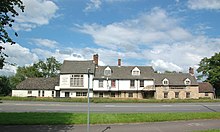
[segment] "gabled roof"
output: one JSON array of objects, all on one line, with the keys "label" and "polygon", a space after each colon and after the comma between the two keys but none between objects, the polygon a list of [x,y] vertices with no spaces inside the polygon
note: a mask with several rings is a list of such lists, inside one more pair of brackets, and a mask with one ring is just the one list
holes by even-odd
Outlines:
[{"label": "gabled roof", "polygon": [[94,73],[95,65],[92,60],[86,61],[74,61],[64,60],[64,61],[61,67],[60,73],[63,74],[75,73],[76,74],[84,74],[88,73],[88,68],[92,69],[90,71],[90,73]]},{"label": "gabled roof", "polygon": [[58,77],[54,77],[52,78],[28,78],[20,83],[16,86],[16,89],[23,90],[54,90],[56,85],[57,87],[59,84],[59,79]]},{"label": "gabled roof", "polygon": [[198,85],[197,81],[195,77],[188,73],[154,73],[155,85],[163,85],[162,81],[164,80],[162,79],[166,79],[165,78],[169,80],[169,85],[185,85],[184,83],[185,79],[188,79],[186,78],[190,79],[191,83],[190,85]]},{"label": "gabled roof", "polygon": [[[105,75],[104,77],[104,71],[106,67],[109,67],[111,70],[112,71],[111,76],[108,77],[110,79],[153,79],[152,76],[152,75],[154,72],[153,68],[151,66],[99,66],[96,70],[95,74],[94,79],[102,79],[107,77]],[[140,75],[135,75],[137,76],[132,75],[132,70],[136,67],[140,70]]]},{"label": "gabled roof", "polygon": [[208,82],[199,82],[199,93],[206,93],[204,92],[213,93],[214,91],[214,89],[212,85]]}]

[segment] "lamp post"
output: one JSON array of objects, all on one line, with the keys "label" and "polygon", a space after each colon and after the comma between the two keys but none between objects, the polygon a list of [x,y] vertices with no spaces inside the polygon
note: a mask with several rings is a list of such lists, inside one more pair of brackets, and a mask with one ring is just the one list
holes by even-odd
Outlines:
[{"label": "lamp post", "polygon": [[87,132],[91,131],[90,130],[90,68],[86,69],[88,70],[88,96],[87,94],[88,100],[88,105],[87,118]]}]

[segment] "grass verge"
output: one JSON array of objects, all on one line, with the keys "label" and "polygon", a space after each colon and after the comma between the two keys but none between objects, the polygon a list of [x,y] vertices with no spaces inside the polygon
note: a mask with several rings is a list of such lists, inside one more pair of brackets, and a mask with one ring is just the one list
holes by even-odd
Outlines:
[{"label": "grass verge", "polygon": [[[184,120],[205,119],[220,119],[220,112],[204,112],[202,113],[91,113],[90,118],[90,123],[93,124],[103,124],[124,123],[132,123],[151,122],[174,121],[180,120]],[[85,113],[0,113],[0,125],[44,125],[65,124],[86,124],[87,122],[87,114]]]},{"label": "grass verge", "polygon": [[[208,99],[167,99],[163,100],[149,99],[137,99],[119,98],[91,98],[91,102],[96,103],[186,103],[203,102],[220,102],[220,99],[214,99],[216,100]],[[47,97],[43,98],[23,97],[15,97],[8,96],[4,97],[0,97],[0,100],[5,100],[22,101],[41,101],[58,102],[79,102],[83,103],[87,102],[87,98],[51,98]]]},{"label": "grass verge", "polygon": [[212,129],[210,130],[206,130],[196,131],[192,131],[195,132],[220,132],[220,129]]}]

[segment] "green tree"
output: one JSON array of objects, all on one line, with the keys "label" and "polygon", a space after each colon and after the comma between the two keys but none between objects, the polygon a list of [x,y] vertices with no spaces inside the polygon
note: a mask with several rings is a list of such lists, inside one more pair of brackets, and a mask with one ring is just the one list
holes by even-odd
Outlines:
[{"label": "green tree", "polygon": [[5,76],[0,76],[0,95],[1,95],[5,96],[10,94],[11,92],[11,86],[9,78]]},{"label": "green tree", "polygon": [[[9,43],[13,44],[15,43],[11,38],[8,33],[6,29],[9,27],[12,28],[12,25],[14,22],[15,21],[14,18],[19,15],[16,9],[20,9],[23,13],[24,11],[24,6],[21,0],[0,0],[0,44],[5,43]],[[7,57],[8,56],[4,53],[3,52],[4,48],[1,44],[0,46],[0,69],[2,69],[4,65],[5,61],[5,57]],[[19,36],[18,35],[15,31],[15,36]]]},{"label": "green tree", "polygon": [[199,68],[197,70],[198,73],[200,73],[202,74],[198,76],[199,79],[206,78],[205,81],[209,82],[213,85],[216,90],[216,95],[219,96],[220,96],[220,51],[219,53],[215,53],[215,55],[214,55],[209,58],[206,57],[201,60],[199,64]]},{"label": "green tree", "polygon": [[27,78],[42,77],[48,78],[49,77],[54,77],[58,76],[61,64],[53,57],[49,57],[51,58],[47,58],[45,62],[44,61],[40,61],[36,63],[31,66],[28,66],[18,67],[17,71],[15,75],[16,76],[11,77],[10,80],[13,88],[14,88],[21,82]]},{"label": "green tree", "polygon": [[61,63],[58,62],[55,58],[56,57],[49,57],[51,58],[47,58],[46,61],[47,62],[39,61],[38,63],[34,64],[34,68],[35,66],[42,75],[42,77],[54,77],[58,75],[59,73],[60,68],[61,64]]}]

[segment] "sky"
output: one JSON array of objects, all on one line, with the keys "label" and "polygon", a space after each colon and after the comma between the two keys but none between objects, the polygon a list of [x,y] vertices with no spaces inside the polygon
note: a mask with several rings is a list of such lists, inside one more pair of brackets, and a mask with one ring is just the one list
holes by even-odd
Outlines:
[{"label": "sky", "polygon": [[[16,44],[12,45],[8,44],[2,44],[5,48],[5,52],[9,57],[6,58],[6,62],[15,63],[16,66],[7,65],[0,71],[0,75],[15,75],[17,66],[28,66],[39,61],[53,56],[61,63],[65,60],[91,60],[94,54],[99,54],[99,65],[117,65],[118,58],[122,59],[122,65],[126,66],[130,65],[135,66],[151,66],[156,70],[161,72],[166,71],[188,72],[189,67],[193,67],[196,70],[201,59],[205,57],[212,57],[216,52],[220,52],[220,30],[219,26],[220,20],[220,0],[22,0],[25,6],[25,12],[23,13],[18,10],[20,15],[16,17],[13,26],[13,30],[8,27],[8,31]],[[13,31],[17,31],[18,37],[13,36]]]}]

